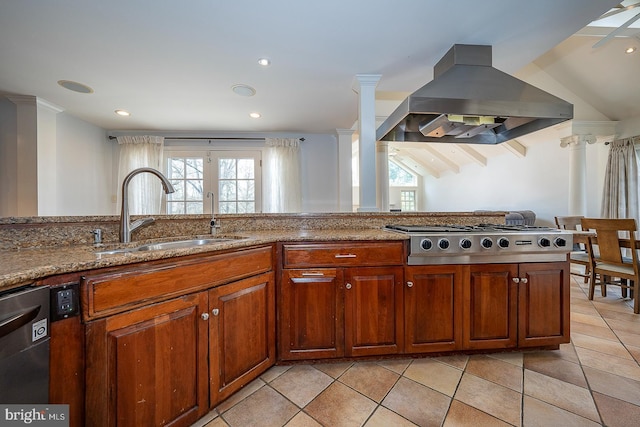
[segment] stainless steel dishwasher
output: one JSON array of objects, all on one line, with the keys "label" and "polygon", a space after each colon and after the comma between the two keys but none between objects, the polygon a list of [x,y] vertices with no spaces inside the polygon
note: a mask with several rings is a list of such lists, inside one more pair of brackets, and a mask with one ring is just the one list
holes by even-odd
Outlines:
[{"label": "stainless steel dishwasher", "polygon": [[50,318],[50,291],[48,287],[24,287],[0,294],[0,403],[7,404],[26,404],[48,403],[49,372]]}]

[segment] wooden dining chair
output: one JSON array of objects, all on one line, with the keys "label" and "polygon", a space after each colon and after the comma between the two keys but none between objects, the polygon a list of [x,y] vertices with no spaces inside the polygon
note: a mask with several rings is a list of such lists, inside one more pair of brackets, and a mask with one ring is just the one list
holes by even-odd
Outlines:
[{"label": "wooden dining chair", "polygon": [[[593,254],[597,244],[598,257],[590,257],[591,263],[591,279],[589,289],[589,299],[593,300],[595,286],[600,285],[602,290],[602,297],[606,296],[606,286],[611,285],[621,286],[623,298],[625,297],[628,289],[632,290],[630,297],[634,299],[634,313],[640,313],[640,306],[638,296],[638,291],[640,284],[640,271],[636,246],[635,232],[637,228],[635,219],[616,219],[584,218],[580,222],[583,230],[595,230],[595,236],[589,238],[587,252]],[[621,238],[628,239],[631,257],[624,257],[622,252],[625,248],[622,243]]]},{"label": "wooden dining chair", "polygon": [[[587,252],[587,245],[583,244],[575,243],[570,254],[570,263],[580,266],[579,271],[572,270],[570,274],[583,277],[584,283],[588,283],[591,276],[591,263],[589,255]],[[567,230],[581,230],[581,221],[584,216],[556,216],[555,220],[557,228]]]}]

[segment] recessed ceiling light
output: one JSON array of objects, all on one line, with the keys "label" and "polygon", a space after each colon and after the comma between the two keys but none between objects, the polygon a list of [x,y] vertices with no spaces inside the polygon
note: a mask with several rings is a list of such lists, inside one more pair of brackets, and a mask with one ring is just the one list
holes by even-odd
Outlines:
[{"label": "recessed ceiling light", "polygon": [[115,113],[120,116],[127,117],[131,115],[129,112],[124,110],[118,109],[119,110],[115,110]]},{"label": "recessed ceiling light", "polygon": [[636,47],[629,47],[625,49],[625,53],[630,54],[636,51]]},{"label": "recessed ceiling light", "polygon": [[261,117],[261,114],[257,112],[253,112],[248,115],[252,118],[256,118],[256,119]]},{"label": "recessed ceiling light", "polygon": [[66,80],[59,80],[57,83],[62,87],[69,90],[80,93],[92,93],[95,91],[91,87],[74,81]]},{"label": "recessed ceiling light", "polygon": [[255,95],[256,91],[253,87],[243,84],[237,84],[233,86],[232,87],[233,92],[239,95],[243,96],[247,96],[247,97]]},{"label": "recessed ceiling light", "polygon": [[258,64],[262,66],[269,66],[271,62],[270,61],[268,58],[261,58],[258,60]]}]

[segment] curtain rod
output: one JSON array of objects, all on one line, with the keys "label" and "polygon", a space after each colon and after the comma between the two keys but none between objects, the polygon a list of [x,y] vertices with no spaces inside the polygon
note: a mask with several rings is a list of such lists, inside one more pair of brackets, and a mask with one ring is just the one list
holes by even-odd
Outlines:
[{"label": "curtain rod", "polygon": [[[244,138],[240,137],[187,137],[173,136],[169,136],[164,139],[174,139],[197,140],[255,140],[259,141],[264,140],[267,138],[262,138],[248,137]],[[109,136],[109,140],[117,139],[117,137],[113,136]],[[302,137],[297,139],[301,140],[300,141],[304,142],[306,138]]]}]

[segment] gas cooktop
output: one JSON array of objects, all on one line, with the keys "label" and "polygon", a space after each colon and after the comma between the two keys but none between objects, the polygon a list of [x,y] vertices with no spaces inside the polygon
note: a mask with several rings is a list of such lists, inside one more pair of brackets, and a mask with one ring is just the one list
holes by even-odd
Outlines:
[{"label": "gas cooktop", "polygon": [[384,229],[407,233],[476,233],[499,232],[548,232],[559,231],[558,229],[540,226],[516,225],[494,224],[480,224],[476,225],[387,225]]}]

